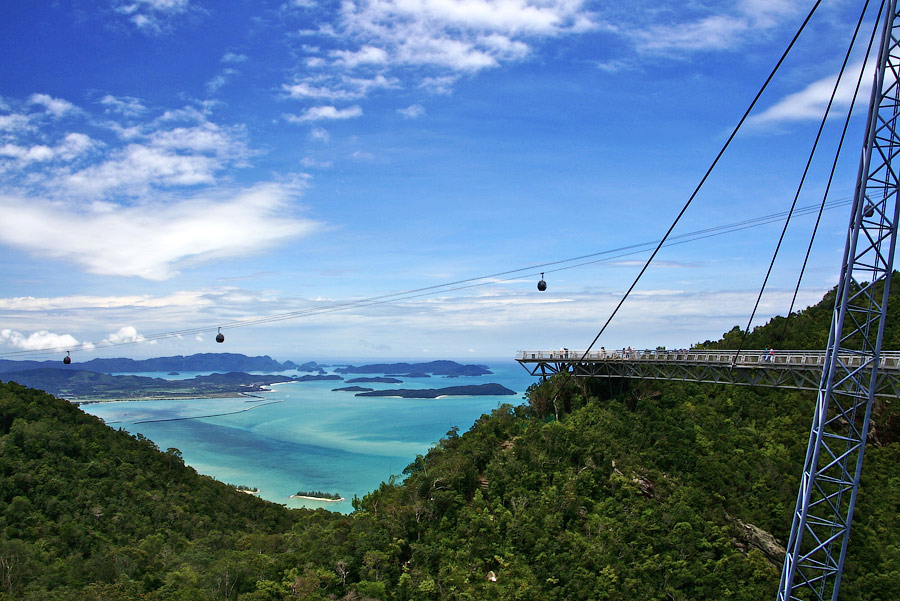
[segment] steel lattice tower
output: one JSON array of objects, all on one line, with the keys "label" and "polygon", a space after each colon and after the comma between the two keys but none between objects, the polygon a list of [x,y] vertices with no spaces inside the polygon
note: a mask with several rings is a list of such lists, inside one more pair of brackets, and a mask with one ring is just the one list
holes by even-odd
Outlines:
[{"label": "steel lattice tower", "polygon": [[863,149],[827,350],[803,472],[777,599],[781,601],[816,599],[837,601],[858,489],[880,358],[897,233],[898,213],[898,175],[900,144],[896,125],[900,110],[900,32],[896,0],[888,0],[884,6],[882,36]]}]

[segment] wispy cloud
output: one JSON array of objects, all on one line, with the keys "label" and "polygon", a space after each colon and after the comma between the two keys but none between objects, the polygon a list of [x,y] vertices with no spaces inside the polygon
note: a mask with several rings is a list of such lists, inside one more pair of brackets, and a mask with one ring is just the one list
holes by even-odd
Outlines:
[{"label": "wispy cloud", "polygon": [[621,27],[620,32],[633,41],[637,49],[642,52],[687,54],[698,51],[737,49],[758,34],[783,23],[785,19],[799,12],[796,3],[783,0],[742,0],[736,3],[726,3],[694,6],[681,12],[687,16],[679,21],[671,22],[671,12],[648,12],[652,15],[661,15],[667,18],[665,22],[631,24]]},{"label": "wispy cloud", "polygon": [[100,103],[106,107],[107,111],[127,116],[136,116],[144,113],[147,109],[139,99],[131,97],[116,97],[112,95],[106,95],[101,99]]},{"label": "wispy cloud", "polygon": [[325,143],[327,144],[330,140],[330,136],[329,132],[325,128],[319,127],[315,127],[310,131],[309,138],[312,140]]},{"label": "wispy cloud", "polygon": [[227,52],[221,57],[221,62],[225,63],[236,64],[245,62],[249,59],[246,55],[238,53],[231,52]]},{"label": "wispy cloud", "polygon": [[147,294],[139,295],[113,296],[73,295],[57,297],[22,297],[0,298],[0,309],[9,312],[36,312],[41,313],[64,310],[87,310],[100,309],[139,308],[144,310],[171,307],[179,308],[208,306],[211,302],[206,291],[177,291],[169,294],[155,296]]},{"label": "wispy cloud", "polygon": [[282,87],[292,99],[321,99],[337,101],[344,100],[354,100],[363,98],[375,89],[387,89],[400,87],[397,78],[388,78],[380,74],[370,78],[353,77],[345,74],[334,76],[321,75],[302,78],[291,85],[286,84]]},{"label": "wispy cloud", "polygon": [[309,234],[318,228],[318,223],[289,215],[289,202],[298,192],[296,185],[261,184],[252,188],[176,201],[162,205],[123,206],[107,204],[78,208],[39,199],[0,195],[0,208],[4,215],[5,228],[0,229],[0,242],[45,257],[74,263],[91,273],[159,280],[171,278],[185,265],[255,253],[287,239]]},{"label": "wispy cloud", "polygon": [[427,113],[425,107],[420,104],[414,104],[404,108],[397,109],[397,112],[407,119],[415,119],[423,116]]},{"label": "wispy cloud", "polygon": [[332,106],[319,106],[310,108],[300,115],[285,114],[284,119],[292,123],[303,123],[326,120],[341,120],[359,117],[363,114],[362,108],[357,105],[341,109]]},{"label": "wispy cloud", "polygon": [[147,33],[160,33],[170,27],[174,19],[190,10],[190,0],[112,0],[112,6],[114,11],[126,17],[138,29]]},{"label": "wispy cloud", "polygon": [[[758,125],[815,119],[821,120],[834,90],[837,73],[820,79],[808,85],[804,89],[786,96],[761,113],[752,117],[750,122]],[[863,66],[861,62],[847,68],[847,74],[840,83],[834,97],[832,111],[846,111],[853,101],[858,73]],[[871,60],[865,67],[862,81],[869,82],[873,79],[875,64]],[[868,100],[868,90],[864,90],[860,98],[863,102]]]}]

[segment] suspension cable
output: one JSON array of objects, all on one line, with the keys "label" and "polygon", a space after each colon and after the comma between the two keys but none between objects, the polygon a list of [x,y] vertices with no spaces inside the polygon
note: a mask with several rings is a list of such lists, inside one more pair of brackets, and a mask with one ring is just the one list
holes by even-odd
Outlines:
[{"label": "suspension cable", "polygon": [[[830,190],[835,176],[838,159],[840,157],[849,127],[849,123],[859,94],[865,69],[862,68],[857,79],[856,89],[845,119],[840,139],[822,200],[821,207],[825,207],[827,196]],[[820,223],[823,209],[820,209],[811,235],[810,240],[797,281],[788,313],[782,327],[781,338],[785,337],[788,324],[794,308],[801,284],[808,262]],[[864,60],[868,60],[874,41],[874,33],[868,44]]]},{"label": "suspension cable", "polygon": [[677,216],[628,289],[618,303],[598,333],[585,351],[581,359],[583,361],[604,332],[621,307],[638,283],[658,253],[709,177],[723,155],[749,116],[751,112],[778,71],[821,3],[821,0],[817,0],[779,59],[725,142]]},{"label": "suspension cable", "polygon": [[[842,81],[864,19],[869,2],[866,1],[855,28],[843,60],[828,102],[821,120],[805,166],[796,190],[788,216],[784,223],[782,230],[772,256],[751,314],[737,350],[733,356],[731,366],[733,368],[750,332],[750,327],[758,309],[776,260],[790,224],[792,215],[804,186],[812,163],[814,158],[839,87]],[[858,93],[862,75],[865,70],[865,60],[864,60],[853,96],[854,101]],[[870,38],[868,48],[870,50],[877,31],[877,20]],[[840,146],[837,151],[839,156]],[[868,50],[865,56],[868,57]]]}]

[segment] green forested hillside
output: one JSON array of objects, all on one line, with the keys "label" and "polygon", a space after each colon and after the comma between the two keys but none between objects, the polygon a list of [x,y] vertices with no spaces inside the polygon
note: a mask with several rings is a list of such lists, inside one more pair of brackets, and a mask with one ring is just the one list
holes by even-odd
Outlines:
[{"label": "green forested hillside", "polygon": [[[828,337],[835,304],[836,289],[831,289],[819,303],[786,317],[776,316],[763,325],[754,327],[744,339],[744,331],[737,325],[728,332],[724,333],[722,339],[715,341],[708,340],[696,346],[701,348],[722,349],[735,349],[741,346],[746,349],[757,349],[772,348],[790,350],[824,350],[827,346]],[[883,350],[900,350],[900,273],[894,271],[883,342]],[[878,287],[879,299],[884,287]]]},{"label": "green forested hillside", "polygon": [[[407,467],[404,480],[388,483],[355,502],[356,512],[347,516],[322,511],[288,510],[236,491],[184,467],[176,450],[158,451],[152,443],[113,430],[65,402],[14,384],[0,384],[0,600],[136,599],[159,600],[400,600],[667,600],[774,599],[787,534],[812,415],[813,395],[794,391],[654,382],[556,381],[530,388],[524,405],[500,407],[461,435],[455,430]],[[841,599],[867,601],[896,600],[900,577],[900,444],[881,438],[869,444]]]}]

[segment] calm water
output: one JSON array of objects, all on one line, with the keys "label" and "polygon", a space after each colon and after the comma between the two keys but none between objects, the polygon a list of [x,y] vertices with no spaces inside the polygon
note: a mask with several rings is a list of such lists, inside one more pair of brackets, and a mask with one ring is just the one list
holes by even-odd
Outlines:
[{"label": "calm water", "polygon": [[[463,378],[410,378],[402,384],[357,384],[374,389],[429,388],[497,382],[517,392],[517,396],[451,397],[436,399],[363,398],[351,392],[331,392],[335,388],[351,385],[340,381],[300,382],[282,384],[256,398],[213,399],[96,403],[81,406],[85,411],[104,419],[109,425],[146,436],[164,450],[172,446],[182,451],[185,462],[200,472],[226,482],[260,488],[262,498],[292,507],[320,507],[343,512],[352,511],[351,500],[355,494],[361,497],[394,475],[399,475],[417,454],[424,453],[454,425],[465,433],[478,418],[503,403],[520,404],[523,391],[534,381],[515,361],[489,365],[495,375]],[[300,489],[339,493],[346,501],[333,503],[288,498]],[[158,377],[176,377],[163,374],[140,374]],[[195,376],[182,372],[178,378]]]}]

